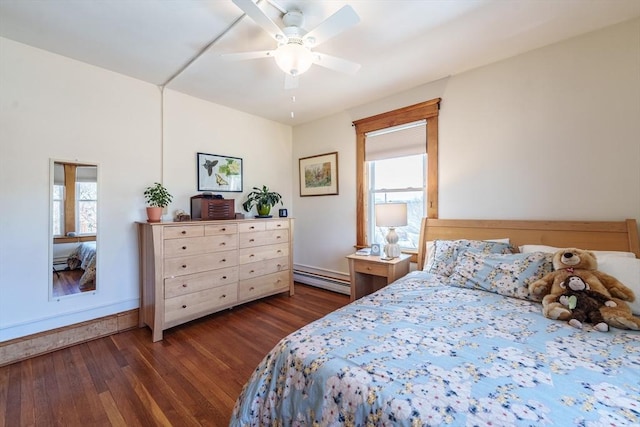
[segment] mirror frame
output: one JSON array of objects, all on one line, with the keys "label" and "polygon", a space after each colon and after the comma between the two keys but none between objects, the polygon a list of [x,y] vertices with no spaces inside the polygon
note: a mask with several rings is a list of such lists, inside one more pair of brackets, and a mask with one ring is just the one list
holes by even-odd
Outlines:
[{"label": "mirror frame", "polygon": [[[100,228],[100,197],[101,193],[100,174],[100,166],[98,162],[71,160],[50,158],[49,165],[49,201],[48,220],[49,224],[48,231],[49,252],[48,257],[49,264],[48,285],[48,300],[54,302],[59,302],[63,299],[82,296],[95,295],[99,292],[100,286],[99,287],[100,258],[99,254]],[[55,180],[54,176],[56,163],[72,164],[80,166],[96,166],[96,188],[98,199],[96,209],[96,218],[97,228],[95,237],[96,247],[96,268],[95,289],[83,292],[58,296],[54,296],[53,291],[53,278],[54,272],[52,271],[54,263],[53,210],[53,188]],[[78,237],[78,242],[82,241],[81,237]]]}]

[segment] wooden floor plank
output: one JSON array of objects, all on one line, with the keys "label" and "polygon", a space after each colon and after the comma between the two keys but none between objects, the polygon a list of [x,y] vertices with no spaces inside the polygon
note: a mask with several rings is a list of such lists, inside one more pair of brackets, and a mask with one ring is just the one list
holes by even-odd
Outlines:
[{"label": "wooden floor plank", "polygon": [[285,293],[223,311],[166,331],[162,341],[153,344],[149,328],[136,329],[81,344],[0,368],[0,426],[131,426],[176,425],[227,426],[236,399],[246,381],[265,354],[287,334],[350,302],[348,296],[312,287],[296,284],[295,294],[292,298]]}]

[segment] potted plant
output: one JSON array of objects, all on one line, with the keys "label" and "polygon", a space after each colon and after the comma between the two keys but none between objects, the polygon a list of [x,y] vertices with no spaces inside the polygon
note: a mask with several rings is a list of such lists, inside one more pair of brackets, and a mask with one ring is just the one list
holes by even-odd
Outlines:
[{"label": "potted plant", "polygon": [[262,189],[253,186],[253,190],[247,195],[247,199],[243,204],[243,208],[248,213],[255,204],[259,217],[268,217],[271,207],[275,206],[279,201],[282,205],[282,197],[279,193],[271,191],[264,184]]},{"label": "potted plant", "polygon": [[147,203],[149,206],[145,209],[147,210],[148,222],[160,222],[163,208],[167,207],[172,202],[172,196],[161,183],[156,182],[154,185],[146,188],[144,194]]}]

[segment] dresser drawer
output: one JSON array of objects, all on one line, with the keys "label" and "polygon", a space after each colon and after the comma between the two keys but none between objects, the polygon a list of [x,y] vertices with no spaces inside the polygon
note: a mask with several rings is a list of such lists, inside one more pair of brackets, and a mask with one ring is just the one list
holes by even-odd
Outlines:
[{"label": "dresser drawer", "polygon": [[277,244],[279,245],[262,246],[240,249],[238,259],[239,264],[243,264],[277,258],[289,255],[289,243]]},{"label": "dresser drawer", "polygon": [[174,297],[204,290],[236,283],[239,277],[239,270],[237,266],[224,268],[188,275],[165,279],[164,284],[164,298],[169,299]]},{"label": "dresser drawer", "polygon": [[186,225],[182,226],[168,226],[164,228],[164,234],[163,232],[164,239],[171,239],[189,237],[195,237],[204,236],[204,226],[200,225]]},{"label": "dresser drawer", "polygon": [[166,257],[174,257],[179,256],[192,255],[237,249],[237,235],[225,234],[217,235],[199,237],[164,240],[164,252]]},{"label": "dresser drawer", "polygon": [[241,233],[239,236],[239,247],[242,248],[267,245],[281,243],[289,241],[289,232],[286,228],[281,230],[273,230],[248,233]]},{"label": "dresser drawer", "polygon": [[386,277],[388,274],[388,266],[380,263],[369,262],[365,261],[359,261],[354,263],[354,270],[357,272],[369,274],[369,275],[384,276]]},{"label": "dresser drawer", "polygon": [[285,220],[273,220],[271,221],[267,221],[265,222],[266,228],[266,230],[287,229],[289,228],[289,221]]},{"label": "dresser drawer", "polygon": [[287,291],[289,290],[290,280],[290,276],[289,271],[280,272],[246,280],[241,280],[239,283],[239,301],[254,299],[264,295]]},{"label": "dresser drawer", "polygon": [[246,222],[242,222],[238,223],[238,232],[241,233],[245,233],[257,231],[262,231],[266,230],[266,226],[265,221],[248,221]]},{"label": "dresser drawer", "polygon": [[238,227],[236,223],[232,223],[226,224],[215,224],[205,225],[204,232],[205,236],[213,235],[228,234],[237,234]]},{"label": "dresser drawer", "polygon": [[284,257],[244,264],[240,268],[239,275],[239,279],[243,280],[278,272],[285,270],[289,270],[289,256],[284,256]]},{"label": "dresser drawer", "polygon": [[188,294],[165,300],[164,310],[165,308],[165,323],[169,325],[176,324],[216,311],[223,307],[232,305],[237,302],[237,284],[234,283],[220,287],[205,290]]},{"label": "dresser drawer", "polygon": [[236,251],[227,251],[225,252],[217,252],[200,255],[171,258],[164,259],[164,273],[166,278],[196,273],[238,265],[238,256]]}]

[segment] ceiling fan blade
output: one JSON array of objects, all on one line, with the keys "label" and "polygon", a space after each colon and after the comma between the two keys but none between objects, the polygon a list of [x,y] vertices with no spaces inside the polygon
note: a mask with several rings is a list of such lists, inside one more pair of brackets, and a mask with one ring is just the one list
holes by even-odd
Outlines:
[{"label": "ceiling fan blade", "polygon": [[361,65],[357,63],[341,58],[317,52],[313,52],[315,59],[314,64],[336,71],[348,74],[354,74],[360,69]]},{"label": "ceiling fan blade", "polygon": [[298,88],[298,78],[296,75],[295,77],[289,74],[290,73],[285,73],[285,81],[284,86],[285,90],[289,90]]},{"label": "ceiling fan blade", "polygon": [[311,46],[316,46],[344,31],[359,22],[360,18],[351,6],[346,5],[329,17],[319,25],[304,36],[304,42]]},{"label": "ceiling fan blade", "polygon": [[253,0],[232,0],[239,8],[257,24],[265,30],[270,36],[278,41],[286,40],[286,37],[279,26],[266,15]]},{"label": "ceiling fan blade", "polygon": [[221,57],[226,60],[233,61],[248,60],[252,59],[269,58],[273,57],[275,51],[271,50],[265,51],[254,51],[235,53],[226,54],[222,54]]}]

